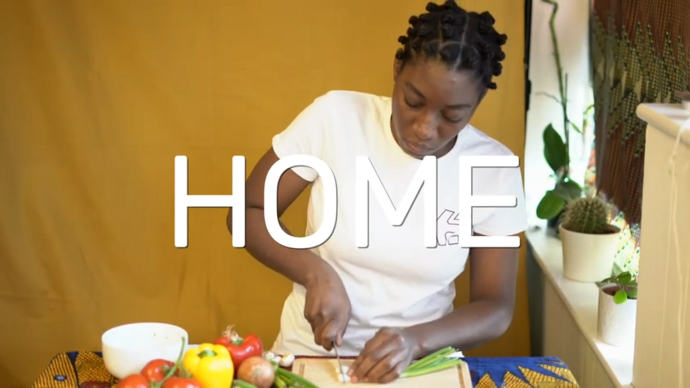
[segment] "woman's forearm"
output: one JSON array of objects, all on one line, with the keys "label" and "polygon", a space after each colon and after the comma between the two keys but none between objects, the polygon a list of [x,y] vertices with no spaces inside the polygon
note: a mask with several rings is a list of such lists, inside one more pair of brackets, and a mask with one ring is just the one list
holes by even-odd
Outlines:
[{"label": "woman's forearm", "polygon": [[[306,286],[320,271],[327,263],[309,250],[302,250],[287,248],[278,243],[271,237],[266,228],[263,209],[248,207],[246,211],[246,249],[253,257],[267,267],[285,276],[292,281],[301,285]],[[281,226],[286,233],[291,234],[287,228],[281,222]]]},{"label": "woman's forearm", "polygon": [[460,307],[444,317],[434,321],[410,327],[404,330],[410,333],[416,342],[417,347],[414,358],[422,357],[444,347],[451,346],[463,351],[479,346],[502,335],[508,328],[512,319],[513,309],[499,302],[490,300],[480,300]]}]

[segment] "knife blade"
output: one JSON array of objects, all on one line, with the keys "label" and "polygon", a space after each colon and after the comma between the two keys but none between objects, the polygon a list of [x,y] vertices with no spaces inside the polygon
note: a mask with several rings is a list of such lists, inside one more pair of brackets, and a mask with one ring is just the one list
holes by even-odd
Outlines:
[{"label": "knife blade", "polygon": [[342,378],[342,382],[343,384],[347,382],[347,381],[339,355],[338,349],[336,345],[335,341],[333,341],[333,348],[335,352],[339,370]]}]

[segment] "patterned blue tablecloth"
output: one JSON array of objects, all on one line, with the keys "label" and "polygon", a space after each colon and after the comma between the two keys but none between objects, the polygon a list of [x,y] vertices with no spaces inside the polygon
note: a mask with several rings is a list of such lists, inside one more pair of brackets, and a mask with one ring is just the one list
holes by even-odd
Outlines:
[{"label": "patterned blue tablecloth", "polygon": [[[471,373],[474,388],[580,388],[566,364],[556,357],[522,357],[514,358],[498,357],[494,358],[476,357],[465,357]],[[100,352],[67,352],[55,356],[39,376],[32,388],[111,388],[118,382],[106,369]]]}]

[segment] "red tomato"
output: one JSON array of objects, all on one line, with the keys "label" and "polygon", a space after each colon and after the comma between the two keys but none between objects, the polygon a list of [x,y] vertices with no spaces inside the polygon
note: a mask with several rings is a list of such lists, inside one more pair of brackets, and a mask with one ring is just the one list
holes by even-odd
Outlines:
[{"label": "red tomato", "polygon": [[203,388],[199,382],[192,378],[182,378],[173,376],[165,381],[161,388]]},{"label": "red tomato", "polygon": [[149,388],[149,384],[145,377],[140,374],[134,374],[126,377],[118,382],[116,386],[118,388]]},{"label": "red tomato", "polygon": [[[148,382],[158,382],[162,381],[171,368],[176,364],[168,360],[158,359],[154,359],[145,365],[140,374],[144,376]],[[175,372],[179,373],[179,369]]]}]

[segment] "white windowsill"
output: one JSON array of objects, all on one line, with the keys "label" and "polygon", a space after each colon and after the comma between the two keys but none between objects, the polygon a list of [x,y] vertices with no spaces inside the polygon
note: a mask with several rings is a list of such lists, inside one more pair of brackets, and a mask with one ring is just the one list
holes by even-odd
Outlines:
[{"label": "white windowsill", "polygon": [[544,225],[530,226],[526,233],[526,237],[533,249],[534,257],[548,280],[552,285],[572,315],[574,320],[594,352],[613,381],[623,388],[632,388],[634,350],[624,349],[609,345],[599,340],[597,336],[598,290],[596,284],[572,281],[563,277],[561,241],[547,232]]}]

